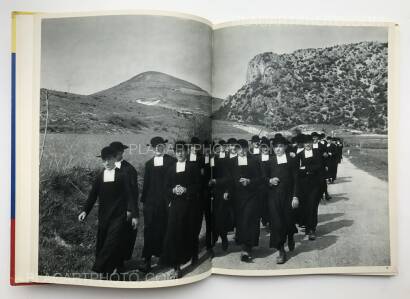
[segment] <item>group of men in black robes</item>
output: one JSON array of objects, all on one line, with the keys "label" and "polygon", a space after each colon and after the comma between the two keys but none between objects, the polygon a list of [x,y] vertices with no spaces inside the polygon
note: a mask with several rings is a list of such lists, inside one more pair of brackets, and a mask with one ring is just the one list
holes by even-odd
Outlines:
[{"label": "group of men in black robes", "polygon": [[[172,154],[168,154],[167,140],[157,136],[151,139],[149,146],[152,150],[152,157],[145,164],[143,184],[140,201],[143,205],[144,227],[143,265],[140,270],[148,273],[151,269],[152,256],[160,257],[160,264],[173,267],[177,278],[182,276],[180,266],[190,261],[195,265],[198,261],[200,230],[205,219],[205,246],[210,252],[220,238],[223,251],[228,251],[228,232],[235,231],[235,242],[242,246],[241,261],[251,262],[253,248],[258,246],[261,223],[270,229],[270,247],[278,249],[277,264],[286,263],[285,243],[291,252],[295,247],[294,234],[298,232],[297,227],[304,230],[309,240],[315,240],[318,209],[321,198],[330,199],[326,185],[336,180],[338,163],[342,160],[342,140],[314,132],[308,135],[300,133],[289,140],[279,133],[273,138],[254,136],[250,140],[230,138],[216,142],[201,141],[196,137],[192,137],[190,142],[178,141],[174,143]],[[137,170],[122,157],[128,147],[120,142],[114,142],[100,152],[105,169],[96,176],[87,201],[78,219],[83,222],[98,198],[99,202],[96,256],[93,271],[105,274],[123,271],[124,261],[132,258],[137,232],[139,195]]]}]

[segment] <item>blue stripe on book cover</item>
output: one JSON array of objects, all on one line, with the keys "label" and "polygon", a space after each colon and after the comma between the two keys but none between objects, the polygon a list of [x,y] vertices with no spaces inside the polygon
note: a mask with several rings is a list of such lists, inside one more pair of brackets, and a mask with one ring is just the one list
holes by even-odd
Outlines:
[{"label": "blue stripe on book cover", "polygon": [[16,113],[16,109],[15,105],[16,101],[16,54],[11,52],[11,220],[15,219],[15,172],[15,166],[16,168],[15,159],[15,141],[16,125],[15,121]]}]

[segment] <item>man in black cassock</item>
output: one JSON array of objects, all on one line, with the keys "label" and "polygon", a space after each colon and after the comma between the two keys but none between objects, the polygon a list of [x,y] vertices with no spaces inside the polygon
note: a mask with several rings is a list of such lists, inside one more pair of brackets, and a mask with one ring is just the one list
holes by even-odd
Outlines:
[{"label": "man in black cassock", "polygon": [[279,252],[276,262],[280,264],[286,263],[286,254],[284,245],[287,241],[289,251],[293,251],[295,247],[294,235],[297,231],[295,224],[294,211],[299,205],[298,195],[299,191],[298,176],[298,158],[292,158],[290,154],[285,152],[288,141],[283,137],[277,137],[272,141],[275,155],[271,157],[269,163],[263,168],[265,183],[268,187],[268,208],[270,223],[270,247],[276,248]]},{"label": "man in black cassock", "polygon": [[251,139],[251,142],[250,153],[254,155],[260,155],[261,151],[260,150],[260,142],[261,140],[259,136],[257,135],[253,135]]},{"label": "man in black cassock", "polygon": [[224,154],[221,158],[220,151],[224,144],[223,139],[220,143],[214,146],[215,153],[211,158],[210,164],[211,176],[209,183],[212,200],[212,244],[214,245],[220,237],[222,242],[222,249],[227,252],[228,244],[227,233],[233,229],[234,221],[232,197],[233,192],[230,177],[230,160]]},{"label": "man in black cassock", "polygon": [[169,204],[168,207],[168,221],[161,258],[161,263],[165,265],[174,267],[176,277],[180,278],[182,274],[180,266],[192,259],[193,253],[193,247],[192,206],[193,202],[197,200],[198,193],[201,189],[201,184],[200,171],[198,167],[195,163],[188,163],[187,156],[188,149],[186,143],[182,141],[177,141],[174,148],[177,161],[172,163],[165,176],[165,186]]},{"label": "man in black cassock", "polygon": [[338,157],[337,148],[334,139],[328,135],[327,140],[327,150],[328,156],[327,160],[328,174],[328,179],[330,183],[334,183],[336,176],[338,161]]},{"label": "man in black cassock", "polygon": [[[134,166],[123,158],[124,151],[129,147],[118,141],[110,143],[110,147],[115,151],[116,159],[115,166],[123,172],[129,184],[129,187],[134,204],[137,208],[138,212],[138,200],[139,196],[138,179],[138,174]],[[127,211],[127,223],[124,230],[124,242],[123,246],[124,252],[124,260],[131,260],[133,252],[137,235],[137,230],[133,229],[130,221],[131,211],[131,207],[129,207]]]},{"label": "man in black cassock", "polygon": [[313,142],[312,147],[312,148],[317,150],[321,156],[323,161],[322,162],[322,181],[321,186],[320,197],[324,196],[325,200],[330,201],[331,197],[328,192],[327,178],[328,174],[327,175],[328,171],[326,164],[327,158],[328,160],[328,155],[326,147],[327,146],[320,142],[320,135],[316,132],[312,132],[311,134]]},{"label": "man in black cassock", "polygon": [[237,243],[242,246],[241,261],[250,262],[252,259],[251,255],[252,247],[257,246],[259,241],[260,217],[260,199],[259,192],[262,179],[259,161],[248,153],[248,144],[247,140],[241,139],[237,143],[237,150],[238,154],[236,158],[231,158],[231,177],[234,190],[234,196],[236,203],[236,215]]},{"label": "man in black cassock", "polygon": [[[207,186],[205,182],[210,180],[208,179],[204,179],[205,175],[205,158],[202,151],[203,147],[201,143],[199,138],[194,136],[191,139],[190,143],[188,147],[188,162],[195,164],[200,171],[201,179],[201,188],[198,193],[196,200],[191,202],[192,206],[191,208],[192,212],[193,242],[192,241],[193,246],[192,253],[193,251],[192,264],[196,264],[198,262],[199,246],[199,236],[201,229],[203,216],[204,216],[206,197],[206,191]],[[210,241],[210,227],[207,233],[209,234],[207,241],[211,242]]]},{"label": "man in black cassock", "polygon": [[321,189],[322,191],[321,183],[323,178],[322,173],[323,165],[323,161],[322,157],[317,149],[313,149],[313,141],[311,135],[303,135],[304,150],[298,154],[299,162],[299,170],[298,174],[299,176],[300,198],[299,196],[300,204],[300,208],[303,214],[302,216],[303,222],[306,227],[306,233],[309,237],[309,240],[316,240],[316,228],[318,219],[318,209],[321,196]]},{"label": "man in black cassock", "polygon": [[124,259],[123,246],[125,240],[124,233],[127,223],[127,211],[131,212],[130,216],[132,228],[136,231],[138,223],[138,212],[136,202],[131,194],[129,181],[122,171],[115,167],[116,155],[114,150],[110,147],[106,147],[102,149],[100,157],[103,161],[105,169],[96,176],[87,200],[83,207],[82,211],[78,217],[79,221],[83,222],[91,211],[98,198],[99,203],[98,212],[98,227],[96,249],[96,258],[92,270],[103,275],[110,275],[116,270],[122,267]]},{"label": "man in black cassock", "polygon": [[[260,147],[261,153],[259,156],[260,161],[259,162],[261,166],[261,172],[262,174],[266,173],[270,163],[272,159],[272,153],[269,139],[265,137],[261,137]],[[262,184],[260,192],[261,199],[260,200],[260,207],[261,211],[260,212],[262,225],[266,227],[269,225],[269,214],[267,201],[268,193],[268,189],[266,184]]]},{"label": "man in black cassock", "polygon": [[151,260],[152,256],[160,257],[162,253],[164,236],[165,237],[167,222],[168,203],[164,183],[166,171],[177,159],[165,153],[167,140],[165,140],[161,137],[157,136],[151,139],[150,144],[148,144],[154,153],[153,157],[145,163],[145,169],[143,186],[141,200],[143,204],[144,222],[144,245],[142,253],[144,260],[144,265],[140,270],[148,273],[151,269]]}]

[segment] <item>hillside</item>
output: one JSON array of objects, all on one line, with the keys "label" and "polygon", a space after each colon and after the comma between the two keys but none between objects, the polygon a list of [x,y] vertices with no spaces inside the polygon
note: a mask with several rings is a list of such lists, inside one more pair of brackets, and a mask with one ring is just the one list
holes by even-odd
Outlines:
[{"label": "hillside", "polygon": [[208,122],[211,109],[211,98],[205,91],[190,83],[165,74],[154,72],[147,72],[136,76],[116,86],[91,95],[82,95],[42,88],[40,93],[41,109],[40,131],[44,132],[47,108],[46,94],[48,98],[48,131],[54,133],[135,133],[145,130],[158,132],[167,131],[171,127],[188,127],[195,126],[200,127],[203,122]]},{"label": "hillside", "polygon": [[255,124],[265,125],[275,130],[287,129],[302,124],[328,124],[368,132],[385,133],[387,129],[387,44],[375,42],[361,42],[363,43],[341,45],[325,48],[298,50],[289,54],[277,54],[270,52],[262,53],[256,56],[249,62],[245,84],[234,94],[227,97],[215,114],[215,118]]},{"label": "hillside", "polygon": [[211,112],[211,108],[210,97],[208,93],[197,86],[188,82],[163,73],[158,72],[149,71],[137,75],[128,80],[110,88],[91,95],[97,97],[104,97],[111,98],[118,101],[134,101],[138,103],[163,107],[176,110],[184,110],[202,114]]}]

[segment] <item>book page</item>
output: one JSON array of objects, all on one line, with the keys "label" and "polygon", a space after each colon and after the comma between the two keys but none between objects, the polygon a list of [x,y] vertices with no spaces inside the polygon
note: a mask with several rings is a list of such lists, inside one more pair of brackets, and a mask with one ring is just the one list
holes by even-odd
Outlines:
[{"label": "book page", "polygon": [[[34,124],[34,140],[28,150],[35,156],[31,181],[37,193],[32,198],[34,229],[31,259],[33,282],[37,282],[132,288],[173,286],[197,281],[211,275],[211,260],[205,244],[205,235],[210,233],[203,220],[202,196],[203,158],[194,148],[210,138],[212,26],[200,18],[156,12],[118,12],[95,14],[37,14],[35,18],[38,34],[34,43],[34,74],[38,81],[33,90],[33,119],[17,118],[18,123]],[[29,199],[18,196],[16,201],[23,204]],[[18,134],[21,138],[32,135],[26,131]],[[26,104],[19,101],[17,110]],[[193,155],[197,159],[187,162]]]},{"label": "book page", "polygon": [[[214,248],[213,273],[249,276],[341,273],[346,274],[375,274],[390,275],[396,273],[394,181],[394,132],[397,109],[394,94],[395,25],[387,23],[362,23],[257,20],[214,25],[212,94],[213,98],[213,139],[216,145],[216,181],[230,178],[230,182],[222,187],[214,205],[222,208],[214,210],[216,219],[230,219],[217,227],[217,241]],[[229,172],[225,160],[231,156]]]}]

